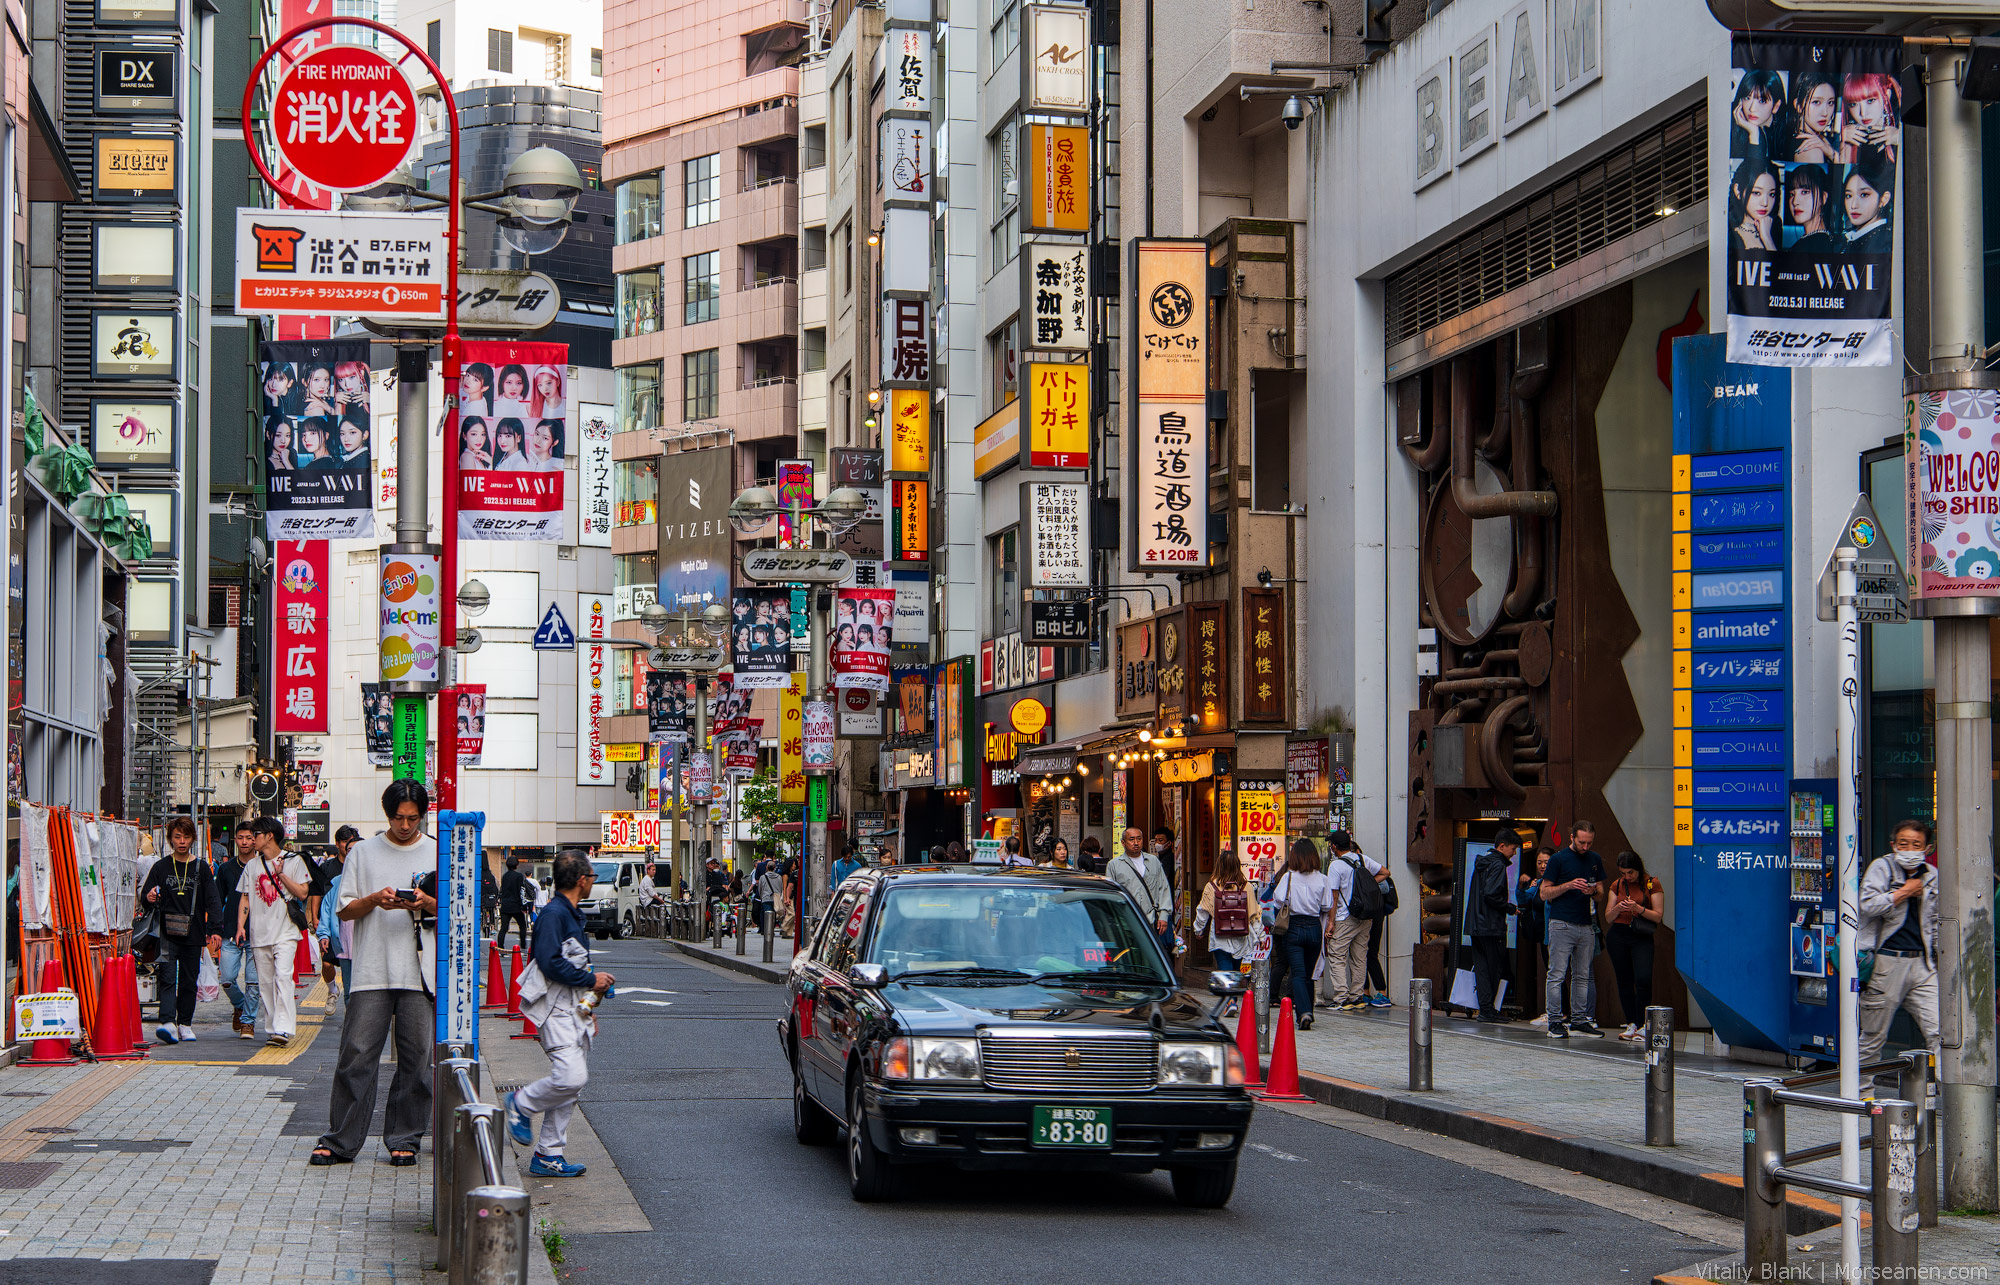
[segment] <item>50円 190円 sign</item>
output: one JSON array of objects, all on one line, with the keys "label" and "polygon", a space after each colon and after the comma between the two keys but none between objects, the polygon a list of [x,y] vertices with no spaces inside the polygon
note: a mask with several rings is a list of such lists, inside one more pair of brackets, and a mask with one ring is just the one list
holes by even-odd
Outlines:
[{"label": "50\u5186 190\u5186 sign", "polygon": [[376,186],[396,171],[413,149],[418,115],[412,86],[398,66],[372,49],[351,45],[332,45],[294,64],[279,83],[271,112],[274,136],[282,158],[309,181],[334,191],[357,191]]}]

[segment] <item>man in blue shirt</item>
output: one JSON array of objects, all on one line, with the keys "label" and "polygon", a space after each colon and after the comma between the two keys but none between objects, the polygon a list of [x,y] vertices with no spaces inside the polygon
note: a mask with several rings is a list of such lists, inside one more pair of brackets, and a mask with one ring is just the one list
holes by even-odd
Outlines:
[{"label": "man in blue shirt", "polygon": [[[1588,981],[1596,944],[1595,918],[1597,899],[1604,889],[1604,871],[1601,858],[1591,850],[1596,834],[1591,823],[1580,819],[1573,824],[1571,844],[1553,854],[1538,888],[1548,914],[1549,962],[1545,988],[1549,1038],[1568,1039],[1571,1031],[1590,1036],[1602,1036],[1590,1010]],[[1569,986],[1569,1025],[1562,1022],[1564,978]]]},{"label": "man in blue shirt", "polygon": [[833,863],[832,872],[832,882],[834,889],[840,887],[847,878],[862,867],[862,862],[855,858],[851,844],[842,847],[840,858]]},{"label": "man in blue shirt", "polygon": [[537,1024],[538,1036],[551,1061],[551,1073],[502,1099],[511,1137],[523,1146],[536,1142],[529,1116],[543,1114],[539,1140],[527,1171],[534,1176],[569,1177],[584,1174],[585,1166],[570,1164],[564,1157],[567,1126],[588,1078],[587,1055],[596,1026],[591,1010],[578,1006],[585,995],[606,993],[615,981],[611,974],[591,970],[587,925],[577,902],[589,895],[595,878],[590,860],[580,852],[565,851],[554,862],[555,896],[537,917],[533,929],[533,959],[547,990],[531,999],[523,995],[523,1011]]}]

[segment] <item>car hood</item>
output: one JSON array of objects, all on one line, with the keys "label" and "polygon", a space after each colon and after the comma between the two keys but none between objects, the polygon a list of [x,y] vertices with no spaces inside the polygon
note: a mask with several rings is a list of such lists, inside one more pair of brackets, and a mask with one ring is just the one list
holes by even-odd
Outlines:
[{"label": "car hood", "polygon": [[1070,1032],[1081,1026],[1107,1027],[1106,1034],[1136,1034],[1150,1031],[1187,1034],[1228,1034],[1193,992],[1161,986],[1094,986],[1033,983],[974,986],[893,982],[878,992],[911,1033],[963,1033],[982,1028],[992,1031],[1057,1027]]}]

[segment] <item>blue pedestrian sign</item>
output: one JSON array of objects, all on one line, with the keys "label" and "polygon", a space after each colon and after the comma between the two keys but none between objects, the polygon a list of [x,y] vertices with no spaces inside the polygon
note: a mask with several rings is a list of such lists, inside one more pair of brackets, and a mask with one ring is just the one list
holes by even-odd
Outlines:
[{"label": "blue pedestrian sign", "polygon": [[559,604],[552,602],[539,625],[532,644],[535,650],[560,651],[574,650],[576,644],[574,633],[559,610]]}]

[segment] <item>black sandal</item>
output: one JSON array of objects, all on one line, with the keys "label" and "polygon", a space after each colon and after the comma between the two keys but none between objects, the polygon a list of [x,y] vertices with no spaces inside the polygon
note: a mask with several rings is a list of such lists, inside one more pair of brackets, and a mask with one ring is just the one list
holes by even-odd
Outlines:
[{"label": "black sandal", "polygon": [[392,1150],[389,1154],[389,1165],[403,1167],[415,1166],[417,1162],[417,1157],[415,1151],[402,1151]]},{"label": "black sandal", "polygon": [[353,1159],[340,1157],[325,1147],[316,1147],[312,1152],[309,1158],[309,1164],[313,1166],[330,1166],[338,1164],[353,1164]]}]

